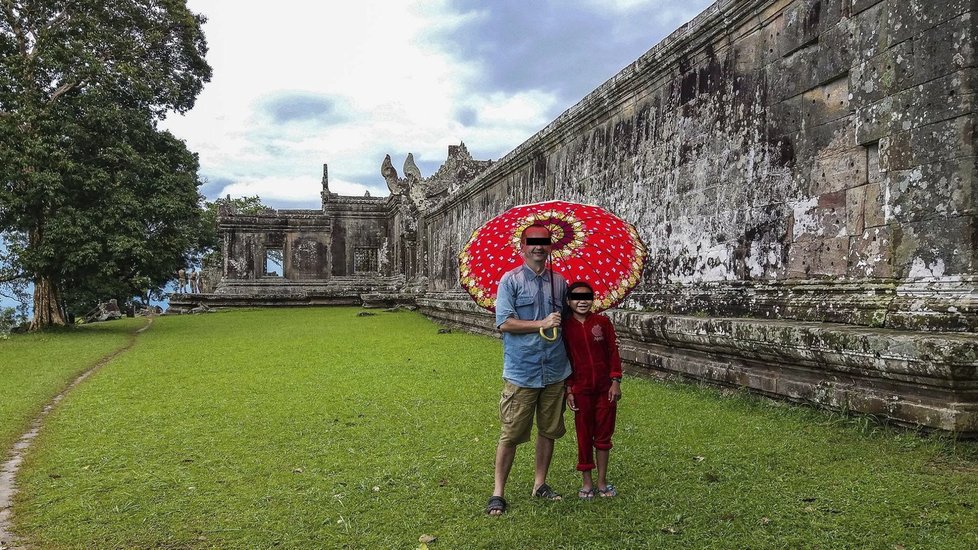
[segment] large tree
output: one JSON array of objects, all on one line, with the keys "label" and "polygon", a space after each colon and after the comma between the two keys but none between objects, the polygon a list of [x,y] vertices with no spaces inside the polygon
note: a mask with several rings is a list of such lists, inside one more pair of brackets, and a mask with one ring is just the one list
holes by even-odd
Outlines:
[{"label": "large tree", "polygon": [[26,245],[16,262],[34,281],[34,328],[65,323],[63,291],[73,288],[142,284],[160,278],[161,262],[176,265],[187,248],[188,234],[199,233],[197,160],[178,139],[157,129],[156,123],[170,111],[187,112],[210,76],[201,17],[189,11],[183,0],[0,0],[0,231],[22,234]]}]

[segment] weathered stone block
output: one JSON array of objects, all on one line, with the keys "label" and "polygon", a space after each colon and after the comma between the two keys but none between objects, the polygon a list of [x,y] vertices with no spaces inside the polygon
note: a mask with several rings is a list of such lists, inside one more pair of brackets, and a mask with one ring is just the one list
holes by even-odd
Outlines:
[{"label": "weathered stone block", "polygon": [[846,195],[846,226],[847,232],[851,235],[858,235],[862,233],[865,228],[865,218],[866,186],[861,186],[847,190]]},{"label": "weathered stone block", "polygon": [[[822,210],[828,210],[832,216],[837,216],[840,211],[844,208],[846,203],[845,199],[846,195],[844,191],[824,193],[818,197],[817,205],[817,209]],[[833,221],[833,227],[837,228],[840,226],[837,219]]]},{"label": "weathered stone block", "polygon": [[849,86],[853,107],[860,108],[906,88],[914,83],[914,41],[906,41],[875,56],[856,64],[850,73],[851,82]]},{"label": "weathered stone block", "polygon": [[893,276],[892,261],[891,237],[889,227],[868,228],[850,238],[848,261],[848,275],[854,279],[863,278],[889,278]]},{"label": "weathered stone block", "polygon": [[817,250],[812,262],[811,274],[817,276],[841,277],[846,274],[848,267],[848,257],[849,240],[848,236],[844,236],[846,232],[840,231],[843,236],[821,239],[822,246]]},{"label": "weathered stone block", "polygon": [[780,49],[783,55],[788,55],[818,40],[820,27],[820,18],[822,14],[822,0],[798,0],[786,9],[784,13],[784,27],[780,36]]},{"label": "weathered stone block", "polygon": [[883,0],[851,0],[850,15],[855,16],[861,12],[867,9],[878,5]]},{"label": "weathered stone block", "polygon": [[913,154],[911,142],[911,135],[909,131],[905,131],[882,137],[879,142],[879,161],[880,169],[885,172],[896,170],[906,169],[913,165]]},{"label": "weathered stone block", "polygon": [[857,133],[856,139],[860,143],[878,140],[887,135],[897,132],[906,131],[971,113],[975,110],[975,91],[978,80],[978,71],[967,69],[929,82],[912,87],[859,109],[856,111]]},{"label": "weathered stone block", "polygon": [[880,151],[879,142],[866,144],[867,154],[867,181],[871,183],[877,183],[882,181],[884,174],[881,168],[880,161]]},{"label": "weathered stone block", "polygon": [[816,126],[845,117],[850,115],[849,102],[849,78],[839,78],[802,93],[802,100],[806,122],[810,126]]},{"label": "weathered stone block", "polygon": [[851,10],[850,7],[852,0],[821,0],[821,7],[819,17],[819,22],[820,31],[823,35],[828,32],[833,28],[842,20],[849,18]]},{"label": "weathered stone block", "polygon": [[936,278],[974,273],[976,267],[975,258],[978,243],[976,243],[976,221],[974,216],[967,215],[947,218],[936,218],[918,222],[906,223],[896,226],[893,232],[894,256],[894,275],[903,279]]},{"label": "weathered stone block", "polygon": [[940,9],[935,9],[936,7],[932,0],[905,0],[897,2],[889,1],[890,21],[890,27],[894,43],[923,33],[937,26],[966,14],[978,10],[978,3],[974,0],[946,0],[940,3]]},{"label": "weathered stone block", "polygon": [[765,5],[759,7],[759,11],[756,15],[761,22],[767,22],[783,16],[783,12],[791,6],[796,0],[773,0]]},{"label": "weathered stone block", "polygon": [[898,2],[889,1],[885,4],[886,8],[887,21],[886,32],[892,44],[895,44],[910,39],[919,32],[918,27],[918,22],[922,9],[922,3],[918,0],[906,0]]},{"label": "weathered stone block", "polygon": [[883,226],[887,223],[886,214],[886,206],[883,185],[879,182],[874,182],[865,186],[866,191],[865,200],[863,204],[864,212],[864,223],[866,228],[871,228]]},{"label": "weathered stone block", "polygon": [[791,243],[788,254],[787,274],[789,278],[838,277],[845,275],[848,268],[848,259],[849,239],[846,235],[841,237],[821,237],[811,240],[802,240]]},{"label": "weathered stone block", "polygon": [[[978,66],[975,49],[974,19],[978,14],[966,13],[959,17],[923,31],[914,37],[914,74],[913,79],[915,83],[924,83],[960,71],[961,69]],[[935,10],[923,10],[920,17],[927,18],[925,14]]]},{"label": "weathered stone block", "polygon": [[935,162],[948,158],[969,157],[975,155],[975,118],[971,116],[962,116],[952,119],[938,122],[911,130],[911,160],[912,166],[889,166],[890,169],[905,169],[913,166]]},{"label": "weathered stone block", "polygon": [[763,38],[760,51],[761,55],[761,66],[766,66],[781,59],[783,55],[781,40],[785,23],[783,15],[779,15],[769,20],[762,18],[763,25],[761,31]]},{"label": "weathered stone block", "polygon": [[792,97],[812,88],[821,82],[821,77],[813,70],[817,67],[818,47],[810,45],[787,56],[777,60],[768,65],[766,77],[768,88],[767,94],[773,102]]},{"label": "weathered stone block", "polygon": [[857,143],[862,144],[879,141],[893,132],[893,119],[896,113],[900,112],[900,108],[894,108],[900,104],[895,96],[888,96],[880,100],[858,109],[855,111],[856,134],[855,138]]},{"label": "weathered stone block", "polygon": [[978,71],[972,68],[961,71],[912,88],[899,94],[901,109],[898,116],[894,120],[900,130],[910,129],[953,118],[970,114],[975,112],[975,97],[978,90]]},{"label": "weathered stone block", "polygon": [[764,50],[766,45],[765,41],[766,35],[762,29],[755,27],[755,23],[751,21],[750,26],[753,30],[746,34],[737,38],[733,45],[732,57],[734,74],[741,75],[746,72],[750,71],[762,64],[765,54]]},{"label": "weathered stone block", "polygon": [[870,183],[847,191],[846,227],[849,235],[860,235],[866,228],[879,227],[886,223],[881,183]]},{"label": "weathered stone block", "polygon": [[[815,233],[816,237],[838,237],[845,236],[847,232],[845,221],[846,203],[846,191],[840,191],[822,194],[818,197],[814,213],[816,224]],[[796,240],[801,239],[805,235],[801,235]]]},{"label": "weathered stone block", "polygon": [[851,153],[855,144],[855,120],[851,117],[844,117],[825,124],[803,128],[793,134],[787,136],[789,146],[795,160],[791,166],[800,181],[810,182],[809,175],[816,157],[832,157]]},{"label": "weathered stone block", "polygon": [[816,69],[817,74],[824,80],[832,80],[847,75],[856,61],[856,41],[855,36],[859,29],[853,20],[846,18],[827,28],[819,39],[819,50]]},{"label": "weathered stone block", "polygon": [[888,0],[873,4],[857,14],[852,15],[850,22],[854,27],[853,37],[855,41],[856,59],[861,60],[867,60],[879,55],[903,40],[894,40],[892,35],[893,31],[889,6],[892,3]]},{"label": "weathered stone block", "polygon": [[760,208],[775,208],[783,205],[797,196],[798,190],[786,181],[790,176],[786,171],[779,173],[770,173],[755,180],[756,183],[746,190],[749,207],[755,211]]},{"label": "weathered stone block", "polygon": [[820,194],[838,192],[865,184],[867,180],[866,171],[866,148],[858,147],[839,153],[815,157],[811,177],[811,194]]},{"label": "weathered stone block", "polygon": [[767,107],[767,131],[772,136],[788,136],[792,138],[801,132],[807,126],[808,106],[802,95],[798,95],[772,104]]},{"label": "weathered stone block", "polygon": [[884,181],[887,200],[886,206],[889,219],[899,222],[918,221],[934,218],[943,218],[975,213],[978,181],[977,157],[967,157],[960,159],[949,160],[918,166],[908,170],[888,171]]}]

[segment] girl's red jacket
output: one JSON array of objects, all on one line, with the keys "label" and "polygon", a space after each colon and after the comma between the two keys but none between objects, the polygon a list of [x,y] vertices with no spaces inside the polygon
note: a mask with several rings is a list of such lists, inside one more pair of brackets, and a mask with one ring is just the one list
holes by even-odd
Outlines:
[{"label": "girl's red jacket", "polygon": [[593,313],[588,315],[583,323],[574,318],[572,314],[563,322],[563,338],[572,367],[572,373],[566,383],[574,393],[597,391],[603,391],[610,387],[611,377],[621,377],[622,371],[615,330],[610,320],[602,314]]}]

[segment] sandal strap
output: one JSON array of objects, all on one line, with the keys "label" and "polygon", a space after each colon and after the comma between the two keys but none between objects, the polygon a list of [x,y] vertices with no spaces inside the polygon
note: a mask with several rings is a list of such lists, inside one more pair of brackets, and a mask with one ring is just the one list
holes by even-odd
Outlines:
[{"label": "sandal strap", "polygon": [[544,483],[534,492],[534,496],[539,498],[543,498],[549,500],[556,500],[562,497],[552,489],[548,484]]},{"label": "sandal strap", "polygon": [[499,511],[506,512],[508,505],[506,501],[503,497],[494,495],[489,498],[486,509],[487,514],[492,511]]}]

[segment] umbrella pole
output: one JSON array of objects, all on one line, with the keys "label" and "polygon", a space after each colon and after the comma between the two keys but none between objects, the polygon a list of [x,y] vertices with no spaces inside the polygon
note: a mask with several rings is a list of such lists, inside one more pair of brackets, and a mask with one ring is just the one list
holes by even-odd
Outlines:
[{"label": "umbrella pole", "polygon": [[[552,313],[557,310],[557,306],[555,302],[552,262],[552,252],[547,259],[550,278],[551,295],[550,298]],[[543,328],[539,329],[540,336],[544,339],[551,342],[555,341],[558,336],[558,327],[553,327],[552,335],[548,335]]]},{"label": "umbrella pole", "polygon": [[548,255],[548,267],[550,275],[551,299],[552,312],[558,311],[557,305],[555,301],[554,282],[553,278],[554,274],[552,266],[552,252],[551,255]]}]

